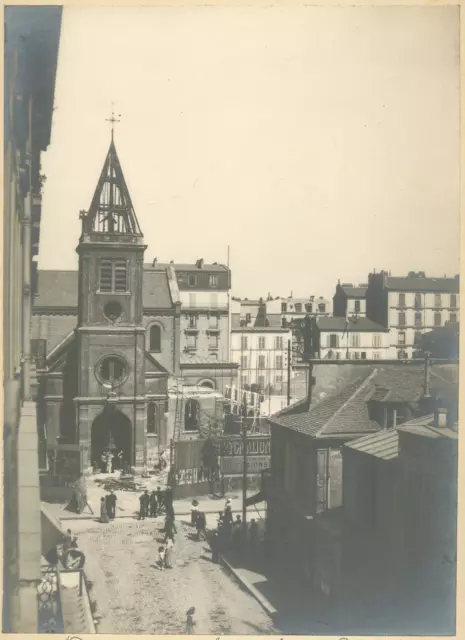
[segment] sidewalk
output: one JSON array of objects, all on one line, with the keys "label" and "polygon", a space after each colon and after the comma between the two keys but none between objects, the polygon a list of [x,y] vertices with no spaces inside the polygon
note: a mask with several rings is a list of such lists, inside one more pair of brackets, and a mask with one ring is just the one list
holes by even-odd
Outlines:
[{"label": "sidewalk", "polygon": [[[85,513],[77,514],[65,510],[65,505],[57,503],[44,503],[49,511],[60,520],[93,519],[100,517],[100,498],[106,493],[99,487],[94,485],[88,487],[88,499],[93,515],[86,509]],[[201,496],[196,498],[199,503],[198,509],[208,514],[216,514],[224,509],[226,498],[230,499],[233,513],[242,515],[242,493],[235,492],[220,498],[209,496]],[[139,492],[115,491],[117,498],[116,518],[133,518],[139,513]],[[191,505],[193,498],[174,499],[173,505],[176,516],[191,516]],[[257,520],[265,517],[263,510],[263,505],[257,505],[257,509],[254,505],[247,508],[248,519],[253,518]],[[247,496],[255,495],[256,491],[247,491]]]},{"label": "sidewalk", "polygon": [[272,618],[276,626],[288,635],[337,635],[326,616],[324,602],[315,599],[310,590],[309,586],[288,572],[284,566],[279,566],[271,562],[267,562],[263,556],[262,550],[242,556],[229,551],[221,553],[222,562],[225,566],[251,595],[257,599],[265,610]]}]

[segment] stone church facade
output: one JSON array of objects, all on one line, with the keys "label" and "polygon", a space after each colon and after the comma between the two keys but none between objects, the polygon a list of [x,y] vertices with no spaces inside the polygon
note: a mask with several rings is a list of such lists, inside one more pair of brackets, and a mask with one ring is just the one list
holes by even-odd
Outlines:
[{"label": "stone church facade", "polygon": [[210,411],[201,409],[202,403],[213,408],[210,418],[217,425],[221,418],[218,399],[211,403],[206,388],[200,396],[191,393],[183,403],[185,415],[170,415],[173,381],[185,376],[191,386],[208,379],[205,387],[223,387],[237,378],[237,366],[232,363],[191,361],[180,357],[180,324],[181,304],[174,271],[169,265],[164,272],[144,267],[145,244],[112,138],[107,156],[89,210],[80,212],[82,230],[76,250],[79,257],[78,271],[39,271],[36,296],[34,301],[32,335],[38,367],[37,398],[40,436],[48,450],[57,444],[79,444],[83,452],[82,468],[89,471],[108,448],[122,452],[125,462],[139,470],[151,463],[160,446],[165,448],[175,433],[200,433],[200,423]]}]

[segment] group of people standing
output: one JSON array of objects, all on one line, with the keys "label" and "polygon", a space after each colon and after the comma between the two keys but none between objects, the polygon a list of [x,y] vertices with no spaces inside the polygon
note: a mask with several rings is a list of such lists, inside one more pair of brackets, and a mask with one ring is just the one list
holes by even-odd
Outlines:
[{"label": "group of people standing", "polygon": [[219,556],[219,552],[231,549],[237,552],[243,551],[247,543],[249,543],[251,550],[257,550],[259,539],[258,525],[255,519],[251,519],[248,532],[244,530],[244,525],[240,515],[236,515],[235,520],[233,517],[231,504],[231,500],[227,499],[224,510],[219,512],[217,522],[217,528],[213,533],[211,541],[212,557],[213,562],[218,562]]},{"label": "group of people standing", "polygon": [[150,494],[148,490],[144,491],[139,498],[140,505],[138,519],[143,520],[147,517],[156,517],[164,511],[167,515],[173,512],[173,496],[172,489],[168,488],[163,492],[159,486],[156,491],[154,489]]}]

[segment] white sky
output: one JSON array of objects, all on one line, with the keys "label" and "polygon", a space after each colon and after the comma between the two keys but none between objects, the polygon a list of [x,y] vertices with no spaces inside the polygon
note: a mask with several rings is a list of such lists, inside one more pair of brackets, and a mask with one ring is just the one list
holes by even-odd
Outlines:
[{"label": "white sky", "polygon": [[366,281],[369,270],[386,268],[398,276],[417,269],[432,275],[457,274],[459,254],[459,24],[457,8],[352,7],[236,8],[64,8],[51,145],[42,162],[46,178],[39,262],[40,268],[77,268],[76,248],[80,231],[78,210],[88,208],[109,145],[111,102],[122,116],[115,135],[117,150],[148,247],[145,260],[189,262],[201,257],[208,261],[226,262],[229,243],[234,294],[243,296],[280,295],[332,295],[338,278],[348,282]]}]

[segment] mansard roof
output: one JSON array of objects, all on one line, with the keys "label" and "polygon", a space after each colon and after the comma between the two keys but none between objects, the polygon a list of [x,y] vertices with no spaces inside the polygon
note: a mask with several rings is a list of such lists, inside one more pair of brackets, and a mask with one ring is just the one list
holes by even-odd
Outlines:
[{"label": "mansard roof", "polygon": [[80,212],[83,224],[83,233],[122,234],[143,237],[124,176],[113,139],[113,136],[110,145],[96,189],[88,212]]}]

